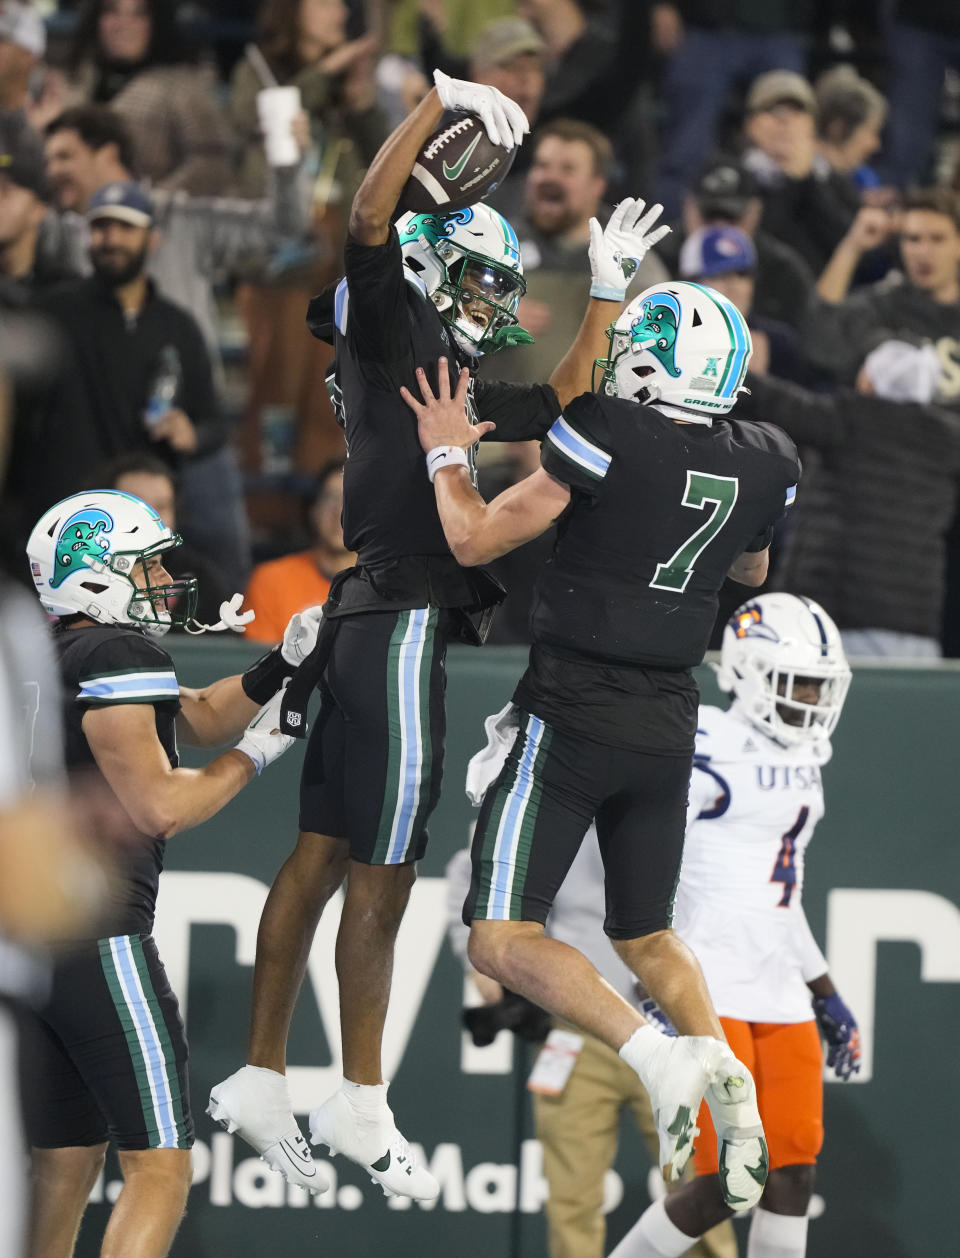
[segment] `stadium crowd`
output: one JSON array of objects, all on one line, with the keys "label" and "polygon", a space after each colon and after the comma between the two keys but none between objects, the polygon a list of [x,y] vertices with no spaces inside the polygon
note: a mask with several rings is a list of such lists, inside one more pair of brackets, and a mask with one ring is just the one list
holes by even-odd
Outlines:
[{"label": "stadium crowd", "polygon": [[[375,0],[272,0],[220,10],[157,0],[94,0],[83,6],[0,3],[0,311],[8,326],[18,311],[42,315],[56,339],[55,368],[20,383],[2,520],[16,541],[3,561],[23,580],[18,557],[32,522],[53,501],[99,480],[118,456],[156,455],[176,482],[179,529],[199,557],[243,589],[255,563],[311,551],[310,501],[345,447],[322,383],[331,350],[303,334],[307,299],[339,273],[349,207],[365,168],[390,130],[423,95],[434,67],[498,87],[523,107],[534,131],[492,202],[517,229],[528,284],[519,317],[537,346],[490,357],[483,373],[504,380],[543,380],[569,343],[582,305],[589,219],[635,188],[662,202],[674,232],[645,260],[632,292],[667,278],[701,280],[727,294],[749,320],[754,341],[752,418],[775,417],[801,444],[806,507],[776,544],[768,587],[816,596],[836,619],[853,654],[960,655],[960,527],[954,525],[960,397],[960,49],[950,0],[878,7],[855,0],[768,4],[636,3],[631,0]],[[511,593],[496,641],[525,641],[526,597],[544,542],[508,558]],[[306,603],[350,557],[336,537],[302,565]],[[492,444],[481,466],[484,482],[498,488],[537,463]],[[282,626],[288,605],[261,618]]]}]

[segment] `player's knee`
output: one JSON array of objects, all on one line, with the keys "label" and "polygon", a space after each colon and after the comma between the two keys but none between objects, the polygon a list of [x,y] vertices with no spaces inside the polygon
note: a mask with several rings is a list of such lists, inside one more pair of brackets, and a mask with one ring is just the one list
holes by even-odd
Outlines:
[{"label": "player's knee", "polygon": [[507,987],[514,989],[514,970],[518,963],[518,958],[514,950],[517,945],[525,945],[532,936],[542,936],[542,926],[535,922],[473,921],[468,942],[468,957],[474,968],[483,974],[502,983]]},{"label": "player's knee", "polygon": [[374,866],[352,861],[349,869],[347,891],[347,904],[352,914],[366,915],[372,924],[397,922],[403,916],[416,876],[416,868],[413,863],[387,866]]},{"label": "player's knee", "polygon": [[467,955],[473,968],[487,977],[499,980],[500,958],[501,954],[497,932],[484,928],[489,925],[485,923],[474,923],[471,927],[468,940]]},{"label": "player's knee", "polygon": [[40,1185],[47,1181],[58,1184],[69,1183],[77,1186],[80,1191],[87,1193],[92,1189],[105,1164],[106,1144],[90,1146],[78,1146],[66,1148],[33,1149],[31,1162],[33,1177]]},{"label": "player's knee", "polygon": [[119,1150],[118,1158],[125,1183],[135,1179],[158,1189],[163,1188],[172,1193],[186,1196],[192,1183],[192,1158],[189,1150],[180,1149]]},{"label": "player's knee", "polygon": [[770,1171],[764,1193],[764,1205],[776,1213],[799,1215],[805,1213],[813,1191],[816,1175],[815,1165],[804,1163],[779,1167]]}]

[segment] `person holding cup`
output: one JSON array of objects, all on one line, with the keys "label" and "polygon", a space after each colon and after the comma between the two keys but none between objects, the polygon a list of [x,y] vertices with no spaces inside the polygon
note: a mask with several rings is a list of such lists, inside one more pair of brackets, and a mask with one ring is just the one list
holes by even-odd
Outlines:
[{"label": "person holding cup", "polygon": [[291,130],[301,109],[305,111],[319,179],[318,197],[323,201],[348,206],[369,162],[386,136],[388,126],[377,104],[374,79],[375,41],[369,37],[348,41],[346,35],[347,8],[342,0],[263,0],[258,21],[258,43],[236,67],[231,83],[231,117],[243,147],[239,179],[242,195],[263,196],[267,165],[286,165],[280,158],[296,161]]}]

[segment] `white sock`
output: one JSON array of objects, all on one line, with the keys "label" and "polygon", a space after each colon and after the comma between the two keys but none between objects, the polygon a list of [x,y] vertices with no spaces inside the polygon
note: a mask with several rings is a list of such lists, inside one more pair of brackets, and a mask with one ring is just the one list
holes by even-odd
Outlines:
[{"label": "white sock", "polygon": [[342,1091],[352,1108],[357,1114],[371,1119],[381,1117],[387,1106],[387,1096],[388,1082],[377,1085],[364,1085],[355,1083],[344,1078],[342,1086]]},{"label": "white sock", "polygon": [[752,1218],[748,1241],[747,1258],[805,1258],[808,1221],[807,1216],[791,1216],[772,1213],[757,1207]]},{"label": "white sock", "polygon": [[259,1067],[248,1063],[243,1069],[254,1072],[257,1077],[257,1081],[265,1086],[269,1086],[275,1089],[281,1087],[286,1091],[287,1087],[287,1080],[286,1075],[268,1068]]},{"label": "white sock", "polygon": [[619,1055],[638,1075],[645,1083],[647,1067],[656,1050],[663,1046],[664,1036],[650,1024],[645,1024],[637,1029],[619,1049]]},{"label": "white sock", "polygon": [[673,1224],[666,1212],[664,1198],[649,1207],[612,1252],[609,1258],[678,1258],[688,1252],[698,1238],[687,1235]]}]

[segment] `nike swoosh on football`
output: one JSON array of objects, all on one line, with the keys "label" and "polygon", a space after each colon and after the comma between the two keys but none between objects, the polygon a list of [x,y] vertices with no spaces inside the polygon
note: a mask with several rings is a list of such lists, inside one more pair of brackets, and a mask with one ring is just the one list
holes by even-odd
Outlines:
[{"label": "nike swoosh on football", "polygon": [[479,132],[464,151],[458,161],[452,166],[445,161],[442,166],[444,177],[449,180],[456,180],[462,172],[472,153],[482,137]]}]

